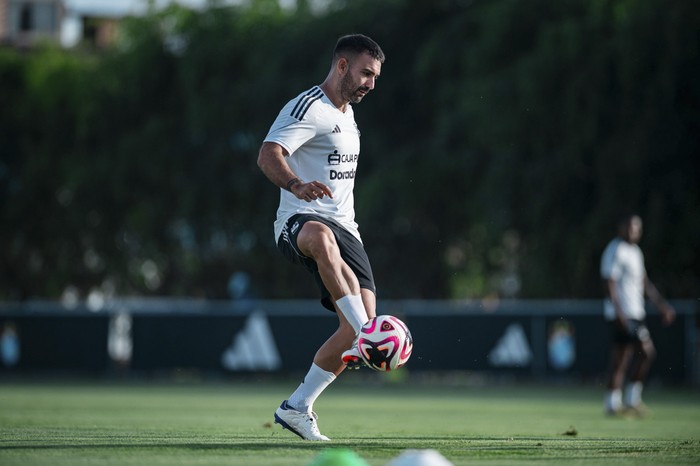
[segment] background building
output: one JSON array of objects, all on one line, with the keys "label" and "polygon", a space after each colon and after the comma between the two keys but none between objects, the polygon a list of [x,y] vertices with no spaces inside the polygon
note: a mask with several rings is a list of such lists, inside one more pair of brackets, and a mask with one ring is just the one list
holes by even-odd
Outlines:
[{"label": "background building", "polygon": [[63,2],[59,0],[0,0],[0,42],[21,47],[27,47],[40,40],[58,40],[64,13]]}]

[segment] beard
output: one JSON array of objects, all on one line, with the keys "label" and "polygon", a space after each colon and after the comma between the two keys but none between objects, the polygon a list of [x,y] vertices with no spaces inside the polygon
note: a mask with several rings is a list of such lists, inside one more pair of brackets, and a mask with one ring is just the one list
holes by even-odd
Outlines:
[{"label": "beard", "polygon": [[369,91],[369,87],[365,86],[358,86],[352,79],[349,73],[342,78],[341,85],[341,96],[346,100],[352,103],[359,103],[362,99]]}]

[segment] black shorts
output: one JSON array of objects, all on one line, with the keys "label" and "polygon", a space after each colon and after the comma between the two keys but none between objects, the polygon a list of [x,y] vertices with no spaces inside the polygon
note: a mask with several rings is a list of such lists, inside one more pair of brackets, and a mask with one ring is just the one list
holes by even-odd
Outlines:
[{"label": "black shorts", "polygon": [[611,337],[611,341],[615,344],[623,345],[646,342],[650,340],[650,333],[644,321],[636,320],[628,320],[625,329],[621,328],[616,321],[609,321]]},{"label": "black shorts", "polygon": [[297,246],[297,237],[304,224],[309,221],[317,221],[329,227],[334,234],[342,258],[356,275],[361,288],[367,289],[376,292],[371,266],[363,245],[359,240],[338,223],[330,219],[315,214],[298,214],[291,217],[286,223],[278,240],[277,246],[286,258],[293,263],[304,266],[313,276],[321,292],[321,303],[325,308],[335,312],[333,301],[331,296],[321,279],[316,262],[302,253]]}]

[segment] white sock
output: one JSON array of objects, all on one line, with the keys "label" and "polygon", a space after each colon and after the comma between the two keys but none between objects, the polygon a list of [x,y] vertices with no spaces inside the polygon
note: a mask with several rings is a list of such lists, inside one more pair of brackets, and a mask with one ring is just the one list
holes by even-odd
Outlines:
[{"label": "white sock", "polygon": [[335,301],[337,306],[353,328],[356,335],[359,334],[361,328],[369,319],[362,300],[361,295],[347,295]]},{"label": "white sock", "polygon": [[628,383],[626,388],[625,399],[625,405],[633,407],[637,406],[641,404],[641,398],[643,387],[643,382],[639,381]]},{"label": "white sock", "polygon": [[298,411],[305,412],[311,412],[315,401],[318,397],[336,378],[335,374],[326,371],[322,369],[313,362],[311,367],[300,385],[288,399],[288,405]]},{"label": "white sock", "polygon": [[608,411],[619,411],[622,407],[622,389],[613,389],[615,390],[610,390],[606,393],[605,400],[605,409]]}]

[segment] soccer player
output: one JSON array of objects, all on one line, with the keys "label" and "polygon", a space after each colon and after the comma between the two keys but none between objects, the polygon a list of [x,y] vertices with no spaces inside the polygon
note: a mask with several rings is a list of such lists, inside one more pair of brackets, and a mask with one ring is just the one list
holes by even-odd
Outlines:
[{"label": "soccer player", "polygon": [[[638,414],[644,414],[645,408],[641,398],[644,381],[656,353],[649,331],[646,326],[645,295],[649,297],[659,311],[664,324],[671,324],[676,316],[672,306],[668,304],[648,277],[645,268],[643,254],[638,244],[642,234],[642,220],[638,215],[632,214],[621,217],[618,226],[618,236],[611,241],[603,252],[601,263],[601,273],[607,297],[604,304],[604,312],[611,329],[610,363],[607,390],[605,398],[605,412],[610,415],[616,415],[628,411]],[[622,389],[627,371],[634,358],[637,364],[632,369],[623,401]]]},{"label": "soccer player", "polygon": [[352,104],[358,104],[375,86],[385,56],[378,44],[361,33],[339,37],[334,50],[330,70],[323,83],[303,92],[284,106],[274,122],[259,151],[258,165],[270,181],[280,188],[280,202],[274,227],[277,246],[288,260],[304,267],[312,274],[320,289],[322,306],[338,315],[339,327],[318,350],[302,383],[276,411],[275,421],[306,440],[329,441],[318,429],[316,415],[312,409],[315,401],[346,367],[357,368],[361,363],[355,340],[363,324],[376,315],[375,285],[370,264],[355,220],[353,190],[360,149],[360,133],[354,119]]}]

